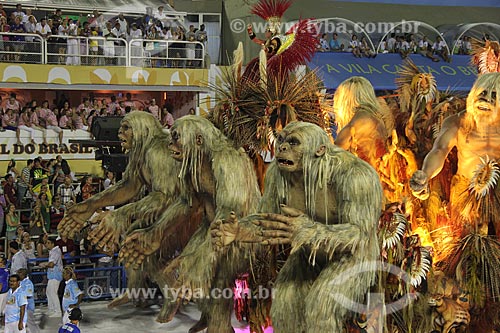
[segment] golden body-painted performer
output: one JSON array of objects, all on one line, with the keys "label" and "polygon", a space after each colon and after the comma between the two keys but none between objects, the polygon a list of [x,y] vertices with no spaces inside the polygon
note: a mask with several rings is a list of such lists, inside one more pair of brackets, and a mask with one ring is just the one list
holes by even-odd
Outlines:
[{"label": "golden body-painted performer", "polygon": [[339,132],[334,144],[349,151],[350,151],[367,162],[375,168],[377,168],[383,155],[387,153],[387,141],[394,126],[394,121],[391,113],[387,106],[381,103],[375,95],[373,87],[369,81],[364,77],[354,76],[342,82],[337,89],[334,96],[334,112],[339,125]]},{"label": "golden body-painted performer", "polygon": [[[236,246],[245,247],[245,243],[260,242],[264,245],[291,244],[291,253],[277,277],[271,315],[274,332],[281,333],[295,332],[300,333],[341,332],[348,316],[351,302],[362,304],[368,290],[375,280],[376,268],[374,263],[379,257],[380,252],[377,235],[377,224],[382,208],[382,191],[379,179],[374,169],[365,162],[346,151],[333,145],[325,131],[317,125],[303,122],[291,122],[280,132],[276,146],[276,157],[266,173],[265,190],[259,209],[261,214],[249,216],[239,221],[233,218],[217,222],[212,229],[213,243],[220,248],[236,241]],[[351,269],[356,272],[356,278],[342,279],[341,274]]]},{"label": "golden body-painted performer", "polygon": [[[480,234],[488,234],[488,224],[492,222],[498,224],[497,220],[492,220],[492,216],[480,216],[479,211],[469,211],[467,215],[462,213],[464,201],[463,194],[471,189],[477,193],[485,189],[491,189],[494,193],[498,193],[498,187],[493,183],[491,178],[495,173],[494,168],[487,172],[489,160],[497,161],[500,157],[500,101],[497,92],[500,88],[500,73],[488,73],[478,77],[467,98],[467,109],[444,120],[441,130],[432,148],[425,158],[421,169],[415,172],[410,182],[411,187],[417,197],[425,200],[428,196],[428,181],[439,174],[450,151],[456,146],[458,155],[458,170],[452,181],[452,190],[450,200],[452,210],[452,221],[464,220],[466,223],[474,221],[479,223]],[[495,229],[498,236],[500,230],[496,224]],[[493,207],[495,212],[491,213],[496,214],[499,208]]]}]

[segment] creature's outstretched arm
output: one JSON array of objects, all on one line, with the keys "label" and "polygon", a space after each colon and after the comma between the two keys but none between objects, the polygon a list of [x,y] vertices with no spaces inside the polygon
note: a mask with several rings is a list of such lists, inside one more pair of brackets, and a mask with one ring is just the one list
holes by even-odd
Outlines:
[{"label": "creature's outstretched arm", "polygon": [[104,207],[109,206],[120,205],[128,202],[138,195],[141,189],[142,185],[138,179],[128,179],[119,181],[116,185],[110,187],[106,190],[99,193],[91,197],[87,200],[92,207]]},{"label": "creature's outstretched arm", "polygon": [[67,235],[71,236],[82,228],[87,221],[98,208],[102,207],[118,205],[128,202],[138,194],[141,188],[141,185],[138,179],[127,179],[119,182],[115,185],[102,192],[99,193],[80,203],[73,206],[68,210],[58,226],[58,230],[61,235]]},{"label": "creature's outstretched arm", "polygon": [[171,198],[167,198],[162,192],[152,192],[147,196],[136,202],[128,204],[109,213],[90,234],[89,238],[93,244],[103,247],[111,248],[119,244],[119,240],[121,235],[128,231],[131,225],[132,221],[135,221],[134,226],[134,230],[151,226],[156,221],[158,216],[167,208]]},{"label": "creature's outstretched arm", "polygon": [[130,264],[137,268],[142,263],[145,257],[153,253],[158,250],[165,236],[169,234],[180,223],[197,223],[189,220],[194,213],[198,211],[199,205],[192,207],[183,199],[179,199],[166,209],[161,215],[156,223],[149,227],[134,231],[128,235],[122,245],[119,256],[120,260],[125,261],[127,268]]}]

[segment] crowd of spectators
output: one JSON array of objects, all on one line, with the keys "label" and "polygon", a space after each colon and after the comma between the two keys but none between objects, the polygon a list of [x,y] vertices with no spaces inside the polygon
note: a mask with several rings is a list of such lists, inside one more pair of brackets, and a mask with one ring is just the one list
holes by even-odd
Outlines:
[{"label": "crowd of spectators", "polygon": [[133,102],[131,93],[125,93],[125,100],[117,100],[116,96],[112,95],[109,100],[105,99],[100,99],[83,98],[82,103],[75,107],[71,106],[68,100],[62,101],[60,106],[54,105],[49,107],[49,101],[45,100],[40,103],[36,100],[30,102],[23,106],[19,102],[15,93],[11,93],[9,98],[0,108],[0,115],[2,122],[2,130],[16,131],[17,144],[22,144],[20,137],[21,131],[29,132],[30,140],[34,144],[35,131],[39,131],[42,135],[43,139],[43,144],[47,144],[46,137],[47,130],[53,131],[58,134],[59,144],[63,144],[64,129],[71,130],[82,130],[91,131],[92,122],[96,117],[117,116],[123,116],[132,111],[144,111],[149,112],[155,116],[161,123],[165,127],[170,127],[173,123],[174,119],[172,115],[172,106],[167,103],[161,107],[156,102],[154,98],[149,101],[140,101],[139,103]]},{"label": "crowd of spectators", "polygon": [[[70,16],[63,14],[62,9],[56,9],[51,15],[36,17],[34,12],[28,7],[25,11],[20,3],[8,14],[0,3],[0,20],[1,32],[37,34],[47,41],[48,62],[69,65],[78,65],[82,64],[91,65],[125,65],[125,45],[122,40],[129,41],[133,39],[155,40],[157,42],[131,42],[132,57],[135,62],[131,65],[141,66],[146,65],[141,58],[145,54],[154,59],[148,61],[150,66],[157,67],[195,67],[201,65],[201,60],[193,61],[204,57],[200,44],[191,44],[182,42],[199,42],[206,46],[208,39],[203,23],[196,29],[192,24],[187,32],[179,17],[165,14],[162,4],[154,14],[152,9],[148,7],[145,15],[141,18],[127,17],[121,12],[118,16],[108,17],[96,10],[90,15]],[[34,41],[34,37],[22,35],[3,35],[0,41],[0,50],[3,51],[1,61],[8,62],[30,62],[30,52],[40,52],[40,45]],[[161,45],[158,40],[168,41],[168,55],[166,44]],[[99,38],[92,39],[92,37],[106,37],[105,41]],[[22,51],[29,53],[24,56]],[[174,60],[166,61],[167,57]],[[79,39],[75,37],[87,37]]]},{"label": "crowd of spectators", "polygon": [[[55,159],[45,160],[40,157],[27,161],[20,173],[14,161],[9,162],[8,172],[3,178],[0,188],[0,237],[5,240],[0,246],[7,244],[6,254],[15,254],[10,252],[10,244],[14,242],[18,243],[18,248],[26,260],[40,258],[47,258],[49,252],[45,245],[48,235],[57,233],[57,225],[61,220],[66,210],[74,204],[85,200],[97,193],[115,184],[115,176],[113,172],[107,170],[105,179],[84,175],[78,181],[71,171],[67,162],[59,154]],[[84,234],[75,239],[71,239],[59,236],[55,244],[61,248],[63,257],[68,265],[73,262],[72,258],[78,255],[87,255],[103,253],[91,247]],[[115,207],[106,207],[108,211]]]},{"label": "crowd of spectators", "polygon": [[[426,35],[417,36],[413,34],[399,35],[393,33],[384,38],[378,47],[378,53],[396,53],[400,54],[402,58],[406,58],[409,54],[420,54],[431,59],[436,62],[442,60],[450,62],[450,54],[468,55],[472,53],[471,37],[465,35],[458,39],[455,48],[451,50],[446,49],[446,44],[441,36],[437,36],[435,41],[431,41]],[[360,40],[356,34],[352,34],[349,41],[341,41],[337,33],[333,33],[330,39],[325,32],[318,37],[317,52],[348,52],[359,58],[364,57],[371,58],[376,56],[375,50],[368,44],[365,36],[362,36]],[[489,34],[484,34],[484,40],[490,39]]]}]

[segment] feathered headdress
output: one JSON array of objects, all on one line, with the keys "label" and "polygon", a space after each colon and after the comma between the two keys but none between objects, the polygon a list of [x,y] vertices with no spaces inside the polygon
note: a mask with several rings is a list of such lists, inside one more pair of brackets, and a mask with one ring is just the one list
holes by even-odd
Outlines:
[{"label": "feathered headdress", "polygon": [[316,42],[317,29],[316,25],[309,19],[300,20],[300,21],[289,29],[285,35],[274,37],[280,39],[280,46],[275,56],[271,57],[268,62],[268,68],[275,71],[276,69],[290,71],[294,70],[297,66],[306,64],[307,62],[311,60],[316,50],[317,40]]},{"label": "feathered headdress", "polygon": [[292,4],[292,0],[260,0],[257,4],[252,7],[251,13],[257,15],[262,18],[268,22],[269,29],[273,35],[280,33],[281,23],[281,19],[284,13]]}]

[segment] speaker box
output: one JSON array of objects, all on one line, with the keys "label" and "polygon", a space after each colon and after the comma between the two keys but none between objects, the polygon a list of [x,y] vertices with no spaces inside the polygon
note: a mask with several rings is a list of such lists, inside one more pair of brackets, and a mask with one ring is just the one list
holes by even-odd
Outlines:
[{"label": "speaker box", "polygon": [[95,140],[100,141],[118,141],[118,134],[120,123],[123,118],[122,116],[109,116],[105,117],[98,117],[94,118],[92,123],[91,132]]},{"label": "speaker box", "polygon": [[128,156],[124,154],[112,154],[110,155],[104,155],[102,159],[102,164],[104,168],[104,169],[117,173],[123,173],[125,170],[127,166],[128,162]]}]

